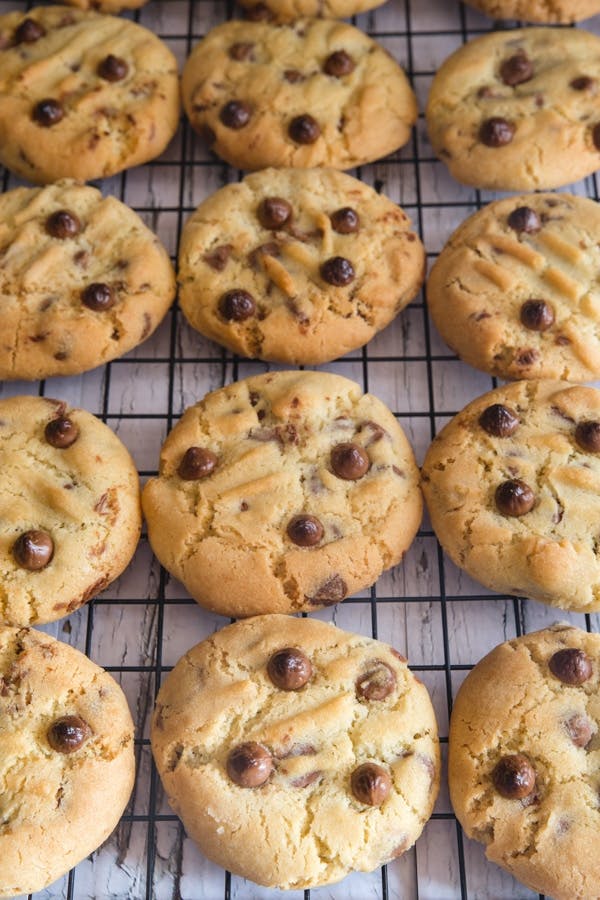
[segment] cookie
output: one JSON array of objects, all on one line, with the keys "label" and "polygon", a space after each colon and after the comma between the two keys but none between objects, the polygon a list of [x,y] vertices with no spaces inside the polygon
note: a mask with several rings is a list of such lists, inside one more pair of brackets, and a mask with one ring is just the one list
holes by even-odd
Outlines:
[{"label": "cookie", "polygon": [[19,188],[0,195],[0,274],[3,303],[2,334],[0,338],[0,378],[28,380],[83,372],[121,356],[147,338],[162,320],[175,296],[175,277],[168,255],[158,240],[133,211],[113,197],[103,198],[97,189],[67,180],[41,188]]},{"label": "cookie", "polygon": [[303,19],[289,25],[274,25],[267,22],[228,21],[212,30],[194,49],[182,70],[182,94],[184,107],[194,129],[203,135],[216,153],[232,165],[245,169],[288,166],[303,167],[328,166],[343,170],[386,156],[406,144],[417,116],[417,101],[401,68],[386,50],[353,26],[333,20]]},{"label": "cookie", "polygon": [[434,152],[445,162],[454,178],[465,184],[487,189],[508,191],[548,189],[575,182],[600,168],[600,113],[598,108],[600,85],[600,37],[578,29],[526,28],[485,34],[463,45],[445,61],[433,79],[426,110],[427,127]]},{"label": "cookie", "polygon": [[141,527],[138,475],[129,453],[111,429],[86,411],[69,407],[66,403],[41,397],[18,396],[0,401],[0,469],[3,475],[0,490],[0,622],[15,625],[39,624],[56,620],[68,614],[96,595],[124,570],[136,549]]},{"label": "cookie", "polygon": [[387,645],[316,620],[275,616],[260,616],[226,627],[189,651],[168,676],[159,693],[152,728],[152,750],[168,799],[205,855],[222,866],[265,886],[299,889],[331,883],[355,870],[370,871],[404,853],[417,839],[431,814],[439,783],[439,752],[435,717],[426,688],[410,672],[403,657]]},{"label": "cookie", "polygon": [[257,2],[257,0],[239,0],[241,6],[245,8],[247,18],[256,21],[266,21],[287,22],[303,17],[346,18],[366,11],[382,5],[386,0],[267,0],[267,2]]},{"label": "cookie", "polygon": [[51,6],[0,15],[0,162],[18,175],[40,185],[66,177],[87,180],[106,177],[152,159],[162,153],[178,127],[180,105],[176,59],[166,45],[151,32],[131,21],[63,6]]},{"label": "cookie", "polygon": [[580,612],[600,610],[600,390],[561,382],[518,382],[496,389],[473,401],[440,432],[427,452],[422,472],[424,493],[434,529],[442,545],[453,561],[485,586],[500,593],[523,595],[551,605]]},{"label": "cookie", "polygon": [[320,364],[365,344],[416,296],[424,277],[425,253],[405,214],[397,205],[358,180],[334,170],[269,169],[247,176],[241,183],[229,184],[204,201],[184,226],[179,255],[180,306],[191,326],[240,355],[295,364]]},{"label": "cookie", "polygon": [[517,196],[491,203],[465,221],[450,238],[430,273],[426,291],[429,311],[444,340],[467,363],[501,378],[557,378],[573,381],[588,381],[600,378],[600,336],[597,329],[600,306],[597,295],[597,274],[600,268],[600,248],[596,237],[600,228],[600,206],[590,199],[564,194],[542,193]]},{"label": "cookie", "polygon": [[66,4],[85,10],[93,10],[99,12],[111,14],[115,14],[125,10],[136,9],[145,4],[149,0],[65,0]]},{"label": "cookie", "polygon": [[0,781],[2,788],[0,803],[0,898],[40,891],[94,851],[112,833],[130,797],[134,779],[133,725],[124,693],[110,675],[75,649],[35,630],[0,627]]},{"label": "cookie", "polygon": [[600,707],[600,636],[566,625],[559,625],[502,643],[477,664],[460,689],[453,709],[449,740],[449,783],[453,808],[468,836],[485,843],[486,856],[533,890],[560,900],[587,900],[600,896],[600,862],[597,851],[598,822],[600,817],[598,762]]},{"label": "cookie", "polygon": [[588,18],[600,12],[600,2],[595,0],[553,0],[465,0],[469,5],[495,19],[519,19],[527,22],[568,24]]},{"label": "cookie", "polygon": [[148,482],[141,496],[152,549],[165,568],[178,578],[198,603],[221,614],[242,617],[262,613],[310,610],[333,604],[372,584],[383,571],[398,563],[417,531],[422,511],[418,472],[410,446],[394,416],[380,401],[346,378],[322,372],[281,371],[251,377],[213,392],[185,412],[162,446],[159,475]]}]

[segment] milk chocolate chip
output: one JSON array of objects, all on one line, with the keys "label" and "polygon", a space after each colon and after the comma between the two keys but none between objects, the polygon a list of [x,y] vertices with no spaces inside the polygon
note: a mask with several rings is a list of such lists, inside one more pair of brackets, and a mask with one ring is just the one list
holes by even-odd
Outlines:
[{"label": "milk chocolate chip", "polygon": [[489,435],[497,437],[509,437],[516,431],[520,423],[518,416],[513,410],[501,404],[492,404],[483,411],[479,418],[479,424]]},{"label": "milk chocolate chip", "polygon": [[279,197],[267,197],[261,203],[258,209],[258,217],[261,225],[265,228],[271,230],[276,230],[281,228],[291,219],[292,213],[292,208],[288,201]]},{"label": "milk chocolate chip", "polygon": [[593,734],[593,729],[591,721],[586,715],[576,714],[565,722],[565,727],[570,738],[573,744],[578,747],[586,747],[591,741]]},{"label": "milk chocolate chip", "polygon": [[347,234],[359,232],[360,222],[359,217],[355,210],[349,207],[344,207],[334,212],[330,217],[333,230],[341,234]]},{"label": "milk chocolate chip", "polygon": [[491,148],[496,148],[504,146],[510,143],[514,137],[515,127],[505,119],[500,117],[493,117],[483,121],[479,130],[479,139],[485,145]]},{"label": "milk chocolate chip", "polygon": [[303,687],[309,680],[312,674],[312,666],[310,660],[300,649],[287,647],[274,653],[270,658],[267,665],[267,672],[274,685],[285,691],[296,691]]},{"label": "milk chocolate chip", "polygon": [[91,730],[89,726],[83,719],[78,716],[73,715],[62,717],[54,722],[47,732],[47,738],[50,745],[54,750],[60,753],[66,754],[74,752],[80,749],[91,735]]},{"label": "milk chocolate chip", "polygon": [[34,108],[32,115],[34,120],[40,125],[44,127],[50,127],[60,122],[64,116],[64,108],[60,102],[52,98],[46,98],[37,103]]},{"label": "milk chocolate chip", "polygon": [[110,53],[100,62],[97,68],[97,74],[103,79],[110,82],[116,82],[124,79],[127,75],[129,71],[129,66],[125,60]]},{"label": "milk chocolate chip", "polygon": [[227,761],[227,772],[231,780],[240,787],[249,788],[259,787],[267,782],[273,770],[273,758],[267,749],[257,742],[250,741],[240,744],[230,752]]},{"label": "milk chocolate chip", "polygon": [[289,124],[288,129],[288,133],[291,139],[296,143],[308,145],[314,143],[319,138],[321,131],[319,124],[312,116],[305,114],[294,118]]},{"label": "milk chocolate chip", "polygon": [[340,78],[350,74],[355,70],[355,63],[352,57],[344,50],[340,50],[334,52],[327,57],[323,66],[324,73],[334,77]]},{"label": "milk chocolate chip", "polygon": [[381,806],[390,794],[392,783],[390,774],[382,767],[374,763],[365,763],[356,768],[351,774],[351,789],[356,799],[369,806]]},{"label": "milk chocolate chip", "polygon": [[242,101],[232,100],[225,104],[220,111],[219,118],[223,125],[234,130],[239,130],[245,127],[250,120],[252,113],[251,107],[246,103]]},{"label": "milk chocolate chip", "polygon": [[213,472],[217,464],[218,459],[215,453],[205,448],[197,446],[192,446],[187,449],[178,467],[178,474],[182,479],[187,481],[198,480],[206,477]]},{"label": "milk chocolate chip", "polygon": [[82,291],[81,296],[82,302],[85,306],[94,311],[105,311],[113,307],[115,303],[115,298],[112,290],[110,286],[104,283],[92,283]]},{"label": "milk chocolate chip", "polygon": [[600,422],[594,421],[586,421],[578,424],[575,431],[575,438],[580,447],[587,452],[597,453],[600,452]]},{"label": "milk chocolate chip", "polygon": [[332,469],[335,475],[344,480],[357,480],[363,477],[369,469],[370,465],[369,456],[363,447],[351,442],[344,442],[334,446],[331,452],[330,459]]},{"label": "milk chocolate chip", "polygon": [[396,677],[392,669],[385,662],[375,659],[366,672],[359,677],[356,682],[356,692],[358,697],[368,700],[383,700],[392,693],[396,685]]},{"label": "milk chocolate chip", "polygon": [[47,532],[39,530],[31,530],[21,534],[13,544],[12,551],[15,560],[19,566],[30,571],[38,571],[44,568],[51,562],[54,552],[54,544],[52,538]]},{"label": "milk chocolate chip", "polygon": [[343,257],[336,256],[325,261],[320,268],[321,277],[328,283],[340,287],[345,286],[351,283],[355,277],[355,271],[351,262]]},{"label": "milk chocolate chip", "polygon": [[501,796],[508,799],[522,799],[530,795],[534,790],[536,778],[535,771],[529,759],[522,753],[504,756],[497,764],[492,773],[492,780],[496,789]]},{"label": "milk chocolate chip", "polygon": [[65,416],[61,416],[52,420],[47,424],[44,432],[46,441],[55,448],[60,449],[65,449],[71,446],[77,439],[79,435],[79,428],[71,419]]},{"label": "milk chocolate chip", "polygon": [[499,485],[496,490],[495,495],[496,506],[501,513],[508,516],[517,517],[525,515],[533,508],[535,501],[535,497],[530,487],[521,480],[516,479],[504,482]]},{"label": "milk chocolate chip", "polygon": [[256,304],[254,299],[250,293],[241,289],[229,291],[222,295],[219,301],[219,310],[221,314],[226,320],[240,322],[252,317],[256,311]]},{"label": "milk chocolate chip", "polygon": [[508,217],[507,222],[510,227],[518,233],[534,234],[540,231],[541,227],[541,222],[539,216],[532,208],[525,206],[521,206],[512,211]]},{"label": "milk chocolate chip", "polygon": [[45,228],[48,235],[62,240],[75,237],[81,232],[81,223],[78,217],[74,213],[67,210],[58,210],[46,218]]},{"label": "milk chocolate chip", "polygon": [[506,85],[513,86],[526,82],[532,79],[534,75],[534,67],[531,61],[523,51],[520,51],[502,62],[500,69],[500,76],[502,80]]},{"label": "milk chocolate chip", "polygon": [[592,667],[590,659],[583,650],[576,648],[565,648],[553,654],[548,663],[551,673],[563,683],[571,685],[580,685],[589,679],[592,674]]},{"label": "milk chocolate chip", "polygon": [[302,514],[293,517],[287,525],[287,533],[291,541],[299,546],[306,547],[311,547],[316,545],[322,540],[324,533],[324,529],[322,524],[319,519],[311,515]]},{"label": "milk chocolate chip", "polygon": [[589,76],[580,76],[570,81],[570,87],[575,90],[580,91],[586,91],[590,90],[595,87],[596,83],[595,79]]},{"label": "milk chocolate chip", "polygon": [[228,54],[230,58],[236,61],[243,61],[251,58],[254,45],[253,43],[249,43],[239,42],[240,43],[235,43],[229,47]]},{"label": "milk chocolate chip", "polygon": [[29,17],[24,19],[15,31],[14,39],[16,44],[26,43],[28,44],[37,42],[42,37],[46,34],[45,28],[39,23]]},{"label": "milk chocolate chip", "polygon": [[548,330],[554,324],[554,312],[550,304],[541,299],[530,299],[522,304],[520,312],[520,319],[522,324],[528,329],[541,332]]}]

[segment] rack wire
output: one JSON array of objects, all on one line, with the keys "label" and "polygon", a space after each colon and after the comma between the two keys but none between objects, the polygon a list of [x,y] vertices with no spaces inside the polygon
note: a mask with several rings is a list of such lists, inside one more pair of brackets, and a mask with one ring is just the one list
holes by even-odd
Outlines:
[{"label": "rack wire", "polygon": [[[444,780],[432,819],[414,848],[391,864],[371,874],[353,874],[338,885],[307,891],[273,892],[226,873],[202,857],[167,804],[151,760],[148,731],[153,702],[163,677],[191,645],[227,623],[222,617],[202,611],[153,558],[144,534],[132,565],[106,592],[68,619],[42,629],[82,650],[113,674],[127,694],[136,724],[137,779],[133,797],[114,835],[98,851],[49,888],[35,895],[36,900],[273,900],[398,900],[530,900],[536,896],[485,859],[482,846],[465,839],[452,813]],[[387,573],[369,590],[315,615],[349,630],[384,638],[408,656],[412,669],[428,686],[437,712],[444,760],[452,698],[468,670],[498,642],[552,623],[557,613],[535,603],[487,592],[454,567],[443,554],[426,519],[402,565]],[[0,384],[0,397],[31,393],[59,397],[96,414],[119,434],[134,456],[143,481],[155,473],[162,441],[184,409],[209,391],[246,375],[276,367],[235,357],[191,331],[175,306],[156,333],[144,344],[121,359],[79,377]],[[430,325],[421,296],[365,348],[321,368],[351,377],[390,405],[414,446],[419,463],[438,429],[469,400],[496,385],[495,380],[470,369],[452,355]],[[157,232],[175,262],[182,223],[204,197],[242,174],[210,155],[183,119],[177,136],[162,158],[98,184],[130,206]],[[432,154],[421,115],[410,143],[401,152],[353,173],[400,203],[414,221],[432,261],[459,222],[498,195],[458,186]],[[374,37],[405,66],[423,109],[430,80],[443,59],[466,40],[495,27],[514,27],[517,23],[494,23],[454,0],[389,0],[383,7],[351,20]],[[155,32],[173,49],[181,65],[195,43],[213,26],[240,13],[229,0],[153,0],[130,16]],[[589,630],[600,631],[600,617],[564,613],[560,617]],[[593,176],[568,190],[598,199],[598,182]],[[0,13],[33,5],[0,0]],[[5,171],[1,180],[4,191],[18,185],[18,180]],[[586,27],[600,33],[599,16]]]}]

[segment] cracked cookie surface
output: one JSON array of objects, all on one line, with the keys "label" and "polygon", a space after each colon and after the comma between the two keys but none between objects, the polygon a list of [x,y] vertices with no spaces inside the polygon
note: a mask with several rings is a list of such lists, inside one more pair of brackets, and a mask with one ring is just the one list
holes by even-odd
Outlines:
[{"label": "cracked cookie surface", "polygon": [[411,449],[398,423],[385,405],[347,379],[329,373],[285,371],[251,377],[208,394],[199,404],[189,408],[169,435],[161,451],[159,474],[145,485],[142,498],[151,547],[162,564],[181,581],[200,605],[236,617],[272,612],[290,612],[330,605],[373,583],[383,571],[398,563],[418,530],[422,511],[418,472]]},{"label": "cracked cookie surface", "polygon": [[[354,870],[369,871],[403,853],[416,841],[432,811],[439,784],[439,751],[435,718],[427,690],[410,672],[403,657],[385,643],[343,631],[317,620],[274,615],[251,618],[225,628],[188,652],[168,676],[159,693],[152,728],[152,751],[167,794],[190,835],[211,860],[261,884],[295,889],[332,883]],[[262,769],[260,777],[239,763],[240,750],[251,745]],[[359,776],[366,767],[381,778],[366,794]],[[303,684],[290,686],[290,672],[299,673],[298,659],[303,661]],[[278,666],[283,654],[292,664]],[[253,786],[238,783],[265,779]]]},{"label": "cracked cookie surface", "polygon": [[462,46],[444,62],[434,78],[428,100],[426,114],[428,133],[435,152],[458,181],[481,188],[512,191],[548,189],[575,182],[600,168],[600,114],[598,110],[598,93],[600,89],[600,37],[579,29],[561,31],[545,28],[527,28],[495,32],[475,39]]},{"label": "cracked cookie surface", "polygon": [[382,47],[355,27],[335,20],[303,19],[288,26],[257,22],[231,21],[214,28],[193,50],[182,72],[182,94],[184,107],[194,129],[207,138],[213,150],[230,164],[247,170],[274,166],[350,168],[385,156],[406,144],[417,115],[416,99],[401,67]]},{"label": "cracked cookie surface", "polygon": [[469,404],[437,436],[428,451],[422,468],[423,489],[434,529],[441,544],[453,561],[485,586],[500,593],[523,595],[560,608],[588,612],[600,609],[600,391],[592,387],[571,386],[564,382],[522,381],[491,391]]},{"label": "cracked cookie surface", "polygon": [[[269,169],[246,176],[242,182],[226,186],[204,201],[184,226],[179,257],[180,305],[190,324],[198,331],[241,355],[296,364],[317,364],[328,361],[365,344],[414,298],[423,280],[425,263],[424,249],[405,214],[395,203],[348,175],[332,170]],[[246,310],[226,300],[241,291],[250,296]]]},{"label": "cracked cookie surface", "polygon": [[519,19],[527,22],[544,23],[558,23],[567,24],[588,18],[600,12],[600,0],[466,0],[468,4],[495,19]]},{"label": "cracked cookie surface", "polygon": [[164,150],[178,127],[180,107],[177,62],[168,47],[152,32],[128,20],[64,6],[48,6],[0,16],[0,162],[25,179],[42,185],[68,176],[84,181],[108,176],[155,158]]},{"label": "cracked cookie surface", "polygon": [[491,374],[507,378],[557,378],[573,381],[588,381],[600,378],[600,248],[597,237],[600,226],[600,207],[595,201],[567,194],[542,193],[522,195],[493,202],[467,219],[452,235],[432,268],[427,285],[427,302],[432,318],[445,341],[465,362]]},{"label": "cracked cookie surface", "polygon": [[3,299],[3,326],[0,341],[0,379],[37,379],[83,372],[123,355],[148,337],[164,317],[175,295],[175,276],[168,255],[156,237],[130,208],[113,197],[104,198],[96,188],[66,180],[41,188],[17,188],[0,196],[0,277]]},{"label": "cracked cookie surface", "polygon": [[134,760],[133,725],[125,696],[113,678],[77,650],[38,631],[0,626],[0,898],[40,891],[96,849],[113,831],[128,801],[134,782]]},{"label": "cracked cookie surface", "polygon": [[0,401],[0,467],[3,474],[0,500],[0,622],[16,625],[40,624],[62,618],[96,595],[123,571],[136,549],[141,527],[138,475],[128,451],[111,429],[89,413],[57,400],[35,397],[20,396]]},{"label": "cracked cookie surface", "polygon": [[460,689],[453,708],[449,739],[449,783],[453,808],[468,836],[485,843],[486,857],[503,867],[531,889],[559,900],[586,900],[600,895],[600,862],[596,850],[600,816],[598,765],[600,756],[598,728],[600,720],[600,636],[566,625],[559,625],[500,644],[475,666]]}]

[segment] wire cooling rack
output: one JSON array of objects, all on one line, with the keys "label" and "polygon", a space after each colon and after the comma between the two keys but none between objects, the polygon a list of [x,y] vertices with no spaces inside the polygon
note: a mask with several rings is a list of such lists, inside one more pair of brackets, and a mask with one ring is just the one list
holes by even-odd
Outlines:
[{"label": "wire cooling rack", "polygon": [[[388,866],[369,875],[357,874],[332,887],[284,893],[268,890],[226,873],[201,856],[168,806],[151,763],[148,729],[154,698],[163,676],[189,647],[227,623],[224,618],[202,611],[155,562],[144,535],[131,567],[102,596],[67,619],[43,629],[82,650],[111,672],[126,691],[136,723],[137,780],[132,800],[115,833],[102,848],[36,898],[78,900],[275,900],[284,896],[292,900],[456,900],[527,900],[537,897],[485,859],[482,846],[465,839],[452,814],[444,779],[434,815],[414,848]],[[382,637],[408,656],[412,668],[429,688],[438,716],[444,760],[452,698],[469,668],[497,643],[554,622],[557,613],[536,603],[488,593],[445,559],[426,519],[402,565],[385,574],[374,587],[317,616],[352,631]],[[58,397],[97,414],[115,430],[133,454],[143,481],[155,472],[162,441],[184,408],[225,383],[270,368],[263,363],[237,359],[190,330],[175,307],[152,338],[122,359],[80,377],[0,384],[0,397],[29,393]],[[367,347],[323,367],[354,379],[389,404],[412,442],[420,463],[435,432],[472,398],[496,385],[492,378],[476,372],[454,358],[430,326],[421,296]],[[182,223],[204,197],[242,174],[209,155],[184,121],[175,139],[161,159],[101,183],[99,187],[130,205],[156,231],[175,260]],[[420,232],[431,262],[458,223],[496,195],[458,186],[432,154],[421,116],[410,143],[398,154],[355,172],[403,206]],[[406,67],[423,109],[431,78],[443,59],[467,39],[492,28],[494,23],[454,0],[390,0],[382,7],[352,21],[373,36]],[[232,3],[215,0],[153,0],[132,16],[164,39],[182,63],[193,45],[212,27],[236,13]],[[599,630],[600,618],[566,613],[560,617],[590,630]],[[598,199],[598,184],[594,176],[568,189]],[[0,0],[0,13],[26,5]],[[19,183],[6,172],[2,182],[5,191]],[[600,16],[585,25],[600,34]]]}]

